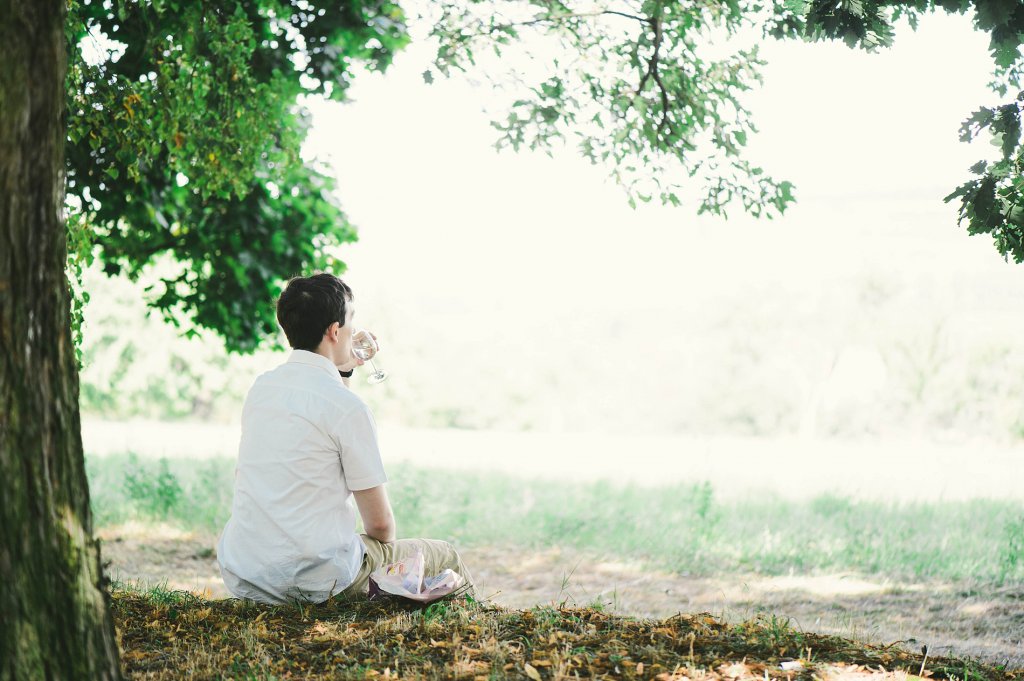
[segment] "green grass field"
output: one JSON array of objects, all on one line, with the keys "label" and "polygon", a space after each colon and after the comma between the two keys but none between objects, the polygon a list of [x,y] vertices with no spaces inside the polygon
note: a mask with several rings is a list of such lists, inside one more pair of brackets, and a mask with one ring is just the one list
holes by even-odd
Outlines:
[{"label": "green grass field", "polygon": [[[449,473],[401,464],[390,469],[389,493],[395,510],[399,536],[443,537],[463,546],[508,545],[530,548],[562,545],[606,555],[637,557],[650,567],[698,576],[728,573],[803,574],[840,571],[900,580],[940,580],[1000,583],[1024,581],[1024,503],[1017,501],[912,502],[855,500],[832,495],[794,502],[766,493],[739,500],[719,501],[711,484],[680,484],[656,488],[598,483],[531,481],[494,473]],[[181,529],[217,533],[230,513],[234,459],[149,459],[128,454],[86,457],[96,524],[101,527],[139,520],[169,523]]]}]

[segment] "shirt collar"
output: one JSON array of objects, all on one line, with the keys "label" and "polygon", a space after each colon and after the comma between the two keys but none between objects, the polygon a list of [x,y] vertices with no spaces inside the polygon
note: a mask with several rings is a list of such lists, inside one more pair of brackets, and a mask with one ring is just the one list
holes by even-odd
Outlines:
[{"label": "shirt collar", "polygon": [[298,349],[293,349],[287,360],[288,363],[297,363],[317,367],[329,372],[332,376],[340,381],[339,371],[332,361],[326,357],[315,352]]}]

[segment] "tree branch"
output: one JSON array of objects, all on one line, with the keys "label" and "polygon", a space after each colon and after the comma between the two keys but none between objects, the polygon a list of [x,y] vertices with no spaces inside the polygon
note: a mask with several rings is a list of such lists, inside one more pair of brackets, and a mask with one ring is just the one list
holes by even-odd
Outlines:
[{"label": "tree branch", "polygon": [[558,22],[566,19],[579,18],[592,18],[607,15],[617,16],[634,20],[647,24],[651,19],[626,12],[614,10],[602,10],[593,12],[566,13],[562,14],[538,17],[534,19],[516,22],[512,22],[490,26],[487,30],[471,34],[462,34],[461,39],[470,39],[492,34],[494,32],[517,27],[530,26],[546,22]]},{"label": "tree branch", "polygon": [[526,26],[549,21],[559,21],[564,19],[579,18],[591,18],[606,15],[613,15],[646,23],[650,20],[648,18],[635,15],[625,12],[613,10],[602,10],[593,12],[569,13],[544,17],[540,17],[530,20],[519,22],[514,22],[494,27],[497,28],[505,28],[519,26]]},{"label": "tree branch", "polygon": [[657,130],[659,136],[667,124],[671,129],[668,119],[668,112],[669,106],[668,91],[661,78],[659,68],[660,50],[663,40],[663,36],[661,16],[663,5],[659,2],[655,15],[645,20],[652,25],[654,32],[654,39],[652,45],[653,51],[648,63],[648,67],[637,88],[637,95],[642,96],[643,91],[649,79],[653,78],[659,89],[662,106],[662,113]]}]

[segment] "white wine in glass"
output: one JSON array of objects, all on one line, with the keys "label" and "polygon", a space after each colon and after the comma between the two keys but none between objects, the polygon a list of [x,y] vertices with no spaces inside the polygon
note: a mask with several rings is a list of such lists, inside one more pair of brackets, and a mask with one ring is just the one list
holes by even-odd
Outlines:
[{"label": "white wine in glass", "polygon": [[358,359],[369,363],[373,372],[367,379],[369,384],[376,384],[386,380],[388,374],[375,366],[372,360],[380,348],[371,334],[365,330],[361,329],[353,333],[353,353]]}]

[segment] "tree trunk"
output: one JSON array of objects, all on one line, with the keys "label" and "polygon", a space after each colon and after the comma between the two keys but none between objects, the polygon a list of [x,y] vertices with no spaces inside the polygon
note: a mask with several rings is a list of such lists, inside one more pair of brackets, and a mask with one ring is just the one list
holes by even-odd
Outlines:
[{"label": "tree trunk", "polygon": [[66,0],[0,0],[0,681],[47,679],[121,679],[116,640],[96,541],[92,538],[92,524],[80,429],[77,370],[69,327],[69,295],[65,273],[66,237],[63,221],[66,47],[64,29]]}]

